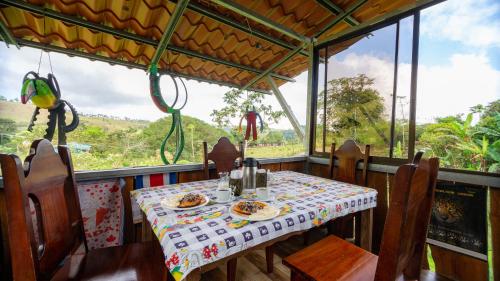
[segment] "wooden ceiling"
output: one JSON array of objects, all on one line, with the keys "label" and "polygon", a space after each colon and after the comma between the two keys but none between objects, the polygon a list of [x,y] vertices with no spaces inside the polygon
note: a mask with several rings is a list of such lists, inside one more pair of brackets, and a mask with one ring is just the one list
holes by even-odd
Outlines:
[{"label": "wooden ceiling", "polygon": [[[11,0],[0,2],[0,19],[8,28],[19,44],[37,47],[49,46],[61,50],[70,50],[75,54],[117,63],[123,62],[132,67],[147,68],[176,5],[175,1],[157,0],[69,0],[49,1],[31,0],[27,2]],[[206,0],[191,0],[187,9],[183,14],[167,49],[160,59],[159,68],[193,78],[241,87],[303,43],[242,15]],[[308,38],[312,38],[339,15],[360,1],[354,0],[238,0],[234,2],[250,10],[254,13]],[[414,5],[418,1],[402,0],[367,0],[349,16],[319,36],[319,40],[343,32],[355,26],[408,6]],[[278,85],[285,83],[306,70],[308,66],[307,49],[294,56],[272,72]],[[264,78],[252,87],[257,89],[266,90],[271,89]],[[326,8],[334,5],[340,13]],[[349,46],[344,43],[337,52]]]}]

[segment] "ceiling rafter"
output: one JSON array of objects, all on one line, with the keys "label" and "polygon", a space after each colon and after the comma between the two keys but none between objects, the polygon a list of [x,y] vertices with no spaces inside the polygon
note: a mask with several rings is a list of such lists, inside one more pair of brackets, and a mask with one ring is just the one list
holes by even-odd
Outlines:
[{"label": "ceiling rafter", "polygon": [[[329,0],[316,0],[317,4],[318,3],[326,9],[330,11],[332,14],[337,15],[344,13],[344,10]],[[352,26],[355,26],[360,24],[360,22],[351,16],[349,15],[343,20],[347,23]]]},{"label": "ceiling rafter", "polygon": [[[158,41],[136,34],[120,30],[104,25],[91,22],[78,17],[67,15],[44,7],[33,5],[23,1],[17,0],[2,0],[2,2],[10,6],[41,15],[49,17],[53,19],[59,20],[101,32],[152,46],[158,46]],[[167,45],[167,50],[198,58],[220,64],[259,74],[264,71],[252,67],[231,62],[186,49],[171,45]],[[286,76],[275,73],[270,74],[275,78],[289,82],[294,82],[294,79]]]},{"label": "ceiling rafter", "polygon": [[217,4],[220,6],[233,11],[256,22],[266,26],[279,32],[287,36],[297,40],[303,43],[305,42],[307,43],[311,42],[311,38],[298,33],[282,25],[272,21],[269,19],[239,4],[229,0],[212,0],[212,2]]},{"label": "ceiling rafter", "polygon": [[287,54],[279,60],[271,65],[270,67],[263,72],[257,75],[249,81],[246,85],[241,88],[241,91],[243,91],[250,87],[260,80],[265,77],[275,69],[279,67],[289,60],[302,50],[304,48],[309,44],[305,42],[302,45],[293,50]]},{"label": "ceiling rafter", "polygon": [[[85,52],[77,50],[60,47],[18,38],[16,41],[19,46],[24,46],[29,47],[65,54],[69,56],[75,56],[84,58],[108,63],[112,65],[119,65],[124,66],[129,68],[133,68],[140,69],[146,71],[148,66],[140,64],[116,59],[100,55]],[[212,80],[180,73],[175,71],[167,70],[159,70],[159,74],[171,74],[177,76],[202,82],[235,88],[241,87],[239,85],[228,82]],[[251,91],[260,92],[266,94],[271,94],[269,91],[255,88],[252,88]]]},{"label": "ceiling rafter", "polygon": [[[206,8],[206,7],[195,2],[190,2],[188,5],[188,10],[192,11],[206,17],[218,22],[224,24],[241,31],[249,35],[254,36],[275,45],[291,50],[297,47],[296,46],[273,36],[269,34],[259,30],[250,28],[246,25],[228,17],[217,13]],[[309,55],[306,51],[301,51],[300,54],[307,57]],[[177,3],[177,0],[170,0],[170,2]]]},{"label": "ceiling rafter", "polygon": [[189,0],[179,0],[176,5],[174,11],[170,17],[164,32],[158,44],[158,46],[150,62],[150,65],[157,65],[168,45],[182,16],[187,7]]},{"label": "ceiling rafter", "polygon": [[349,7],[342,13],[337,15],[331,22],[326,25],[318,32],[313,36],[317,38],[338,24],[344,20],[357,10],[359,8],[367,2],[369,0],[358,0]]}]

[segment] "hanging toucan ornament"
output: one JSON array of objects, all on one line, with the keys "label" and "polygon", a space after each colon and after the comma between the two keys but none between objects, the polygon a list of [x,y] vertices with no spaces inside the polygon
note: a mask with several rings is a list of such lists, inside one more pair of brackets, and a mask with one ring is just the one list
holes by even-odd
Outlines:
[{"label": "hanging toucan ornament", "polygon": [[[176,145],[173,153],[173,165],[177,162],[183,150],[185,143],[181,117],[181,109],[183,109],[187,103],[188,97],[187,89],[184,82],[181,78],[169,75],[173,82],[175,87],[175,97],[174,101],[170,106],[166,103],[162,95],[159,83],[161,76],[158,71],[157,65],[152,65],[149,70],[150,90],[150,94],[154,103],[161,111],[172,115],[172,124],[166,136],[162,142],[160,149],[161,159],[165,165],[169,165],[170,163],[166,157],[167,145],[168,140],[175,134],[175,141]],[[179,86],[176,79],[178,79],[184,90],[185,97],[184,102],[181,107],[175,107],[179,97]]]},{"label": "hanging toucan ornament", "polygon": [[[66,145],[66,133],[70,132],[76,129],[79,123],[79,117],[74,107],[68,102],[61,99],[61,92],[57,81],[53,73],[48,74],[47,78],[41,77],[33,71],[31,71],[24,75],[21,93],[21,103],[26,104],[30,99],[36,107],[28,126],[28,131],[32,131],[34,124],[41,109],[45,109],[49,111],[47,127],[44,138],[52,141],[55,131],[56,125],[57,123],[58,135],[58,145]],[[65,105],[67,105],[71,111],[72,117],[72,122],[67,126],[65,121],[66,117]]]},{"label": "hanging toucan ornament", "polygon": [[255,107],[253,107],[253,108],[250,112],[247,107],[246,113],[241,117],[239,124],[239,130],[240,134],[242,131],[242,123],[243,119],[246,119],[247,123],[246,127],[245,140],[249,140],[250,136],[250,133],[252,133],[253,141],[257,140],[257,130],[256,126],[257,118],[259,119],[260,123],[260,131],[262,132],[264,127],[262,119],[259,113],[256,112]]}]

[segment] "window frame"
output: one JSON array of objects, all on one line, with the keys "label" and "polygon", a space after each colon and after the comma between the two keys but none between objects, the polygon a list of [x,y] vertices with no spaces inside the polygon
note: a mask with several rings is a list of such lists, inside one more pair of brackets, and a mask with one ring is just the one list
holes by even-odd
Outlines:
[{"label": "window frame", "polygon": [[[384,20],[375,24],[354,31],[338,38],[314,46],[313,53],[312,93],[310,117],[311,123],[310,127],[311,129],[308,156],[327,158],[331,154],[327,148],[324,152],[316,152],[317,116],[317,106],[319,91],[318,87],[319,75],[320,50],[324,49],[328,52],[328,47],[336,44],[340,44],[346,41],[384,28],[391,25],[396,25],[394,72],[393,83],[393,92],[391,114],[389,157],[377,156],[371,156],[373,163],[393,165],[400,165],[406,163],[413,158],[415,151],[416,109],[417,80],[418,68],[419,28],[420,30],[420,10],[429,6],[424,6]],[[395,110],[398,74],[399,42],[400,21],[413,15],[413,26],[411,58],[410,108],[409,117],[409,128],[408,151],[407,158],[393,158],[394,145],[395,119],[396,115]],[[323,146],[326,146],[325,137],[326,126],[323,125]],[[327,72],[326,68],[328,59],[325,63],[324,85],[327,83],[326,78]]]},{"label": "window frame", "polygon": [[[399,22],[408,17],[413,16],[413,32],[412,36],[411,69],[410,96],[408,152],[407,158],[393,158],[394,140],[394,132],[392,127],[395,125],[394,102],[396,95],[393,95],[393,103],[391,115],[391,140],[389,157],[371,156],[372,163],[377,164],[396,166],[408,163],[413,157],[415,153],[416,135],[416,113],[417,93],[419,54],[420,30],[420,11],[440,3],[444,1],[435,1],[417,8],[412,9],[402,14],[387,18],[371,25],[353,30],[353,31],[338,38],[315,45],[313,50],[312,83],[310,106],[310,138],[308,150],[308,156],[313,157],[327,158],[331,155],[327,148],[325,152],[316,152],[316,133],[318,90],[319,56],[319,51],[328,46],[341,43],[354,38],[383,28],[393,24],[397,24],[396,41],[395,68],[395,73],[397,73],[399,51]],[[482,176],[500,177],[500,174],[487,172],[469,170],[457,168],[443,168],[439,171]],[[394,93],[396,93],[397,81],[397,75],[394,76]]]}]

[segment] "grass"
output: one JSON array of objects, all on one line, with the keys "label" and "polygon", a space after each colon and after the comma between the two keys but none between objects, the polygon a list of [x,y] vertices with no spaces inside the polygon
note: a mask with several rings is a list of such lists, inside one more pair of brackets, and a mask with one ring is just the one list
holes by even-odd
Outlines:
[{"label": "grass", "polygon": [[245,157],[264,158],[290,157],[291,156],[304,155],[304,144],[287,144],[279,146],[268,146],[252,147],[248,147],[245,151]]}]

